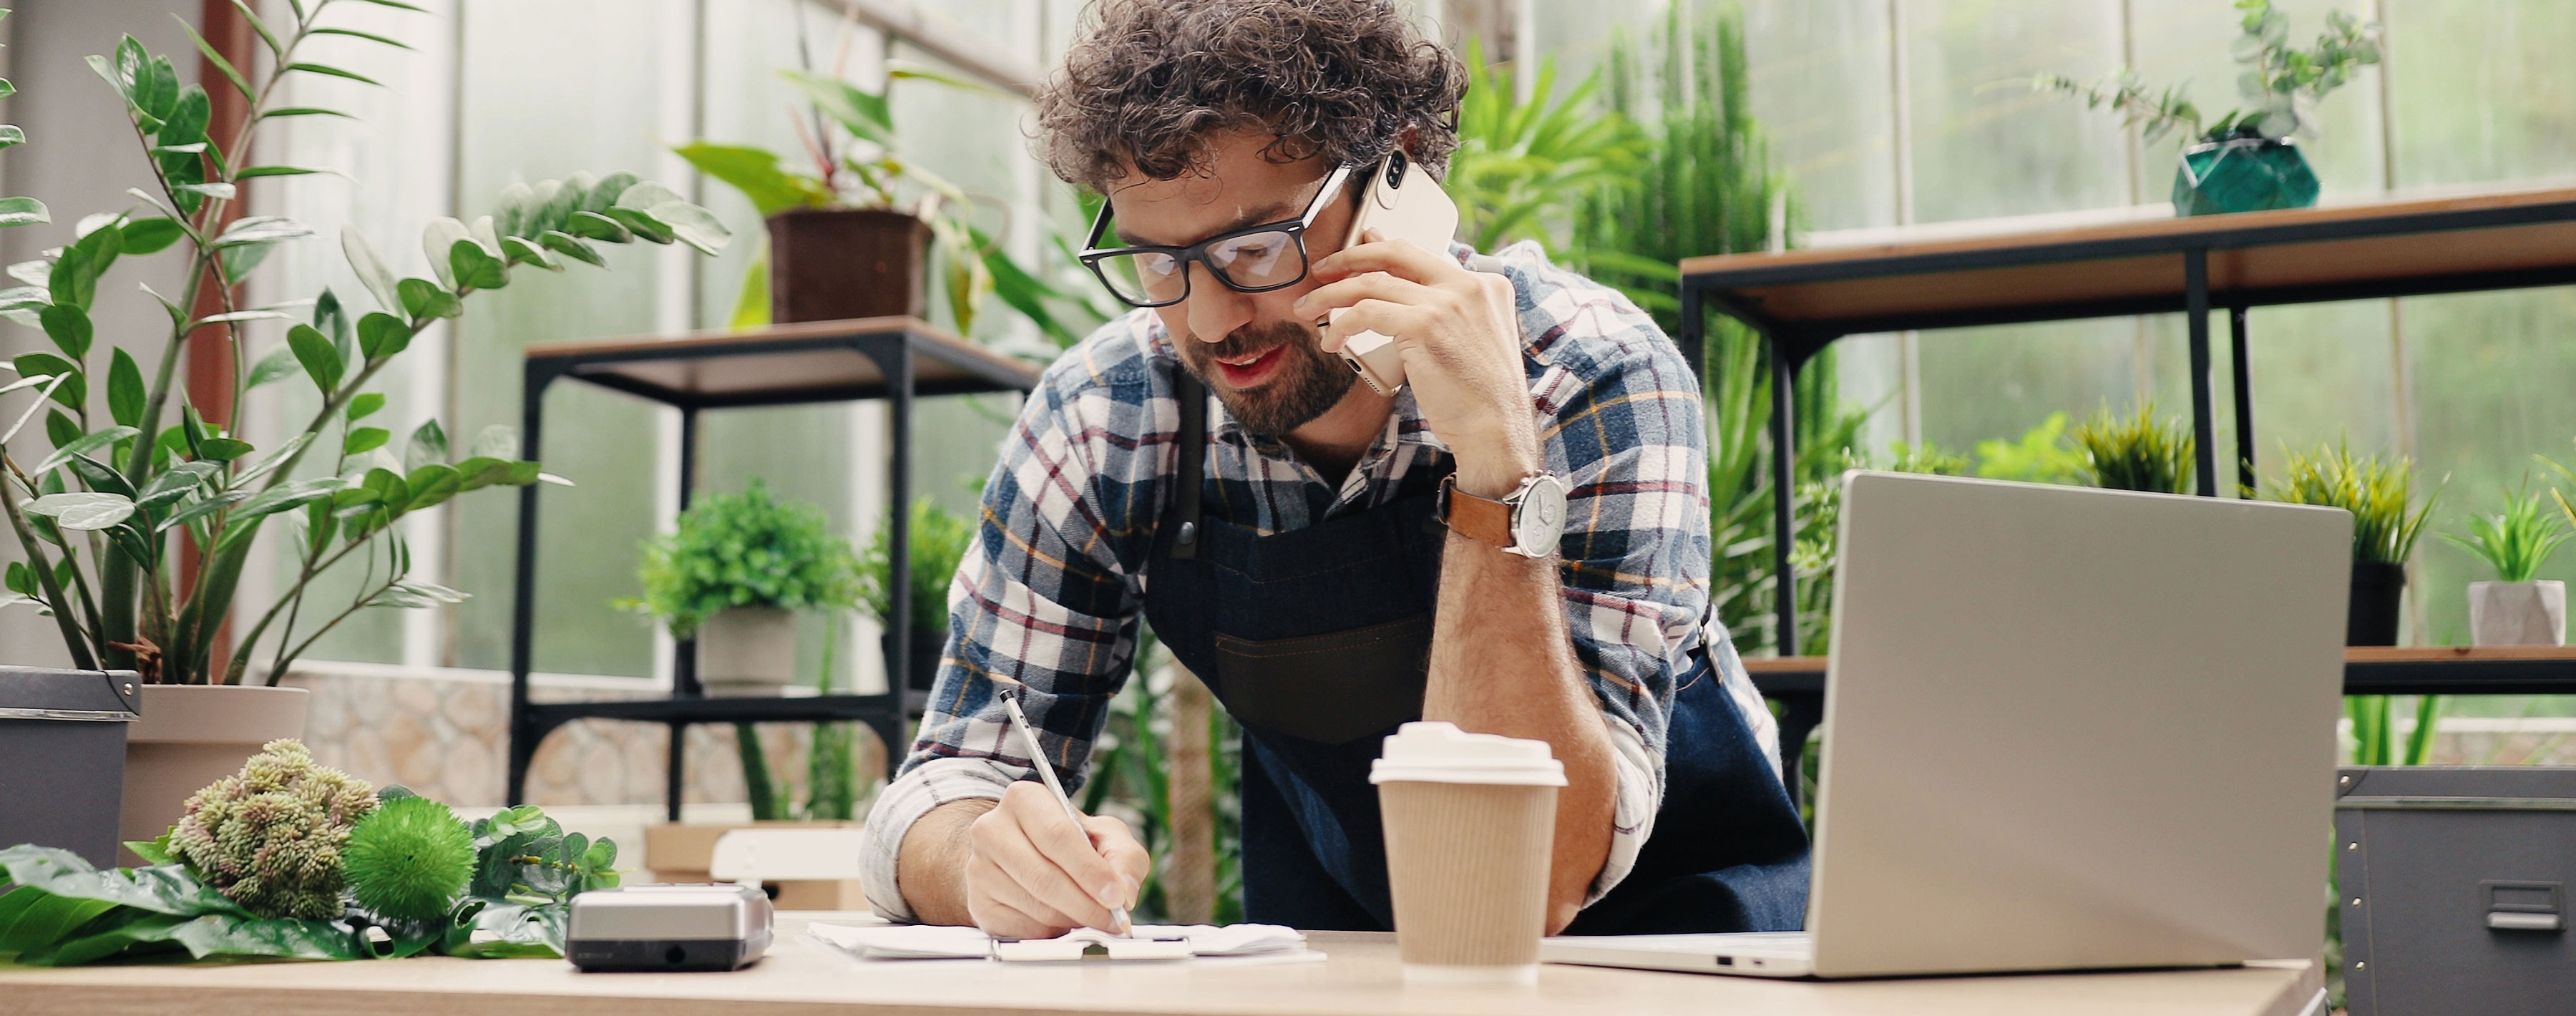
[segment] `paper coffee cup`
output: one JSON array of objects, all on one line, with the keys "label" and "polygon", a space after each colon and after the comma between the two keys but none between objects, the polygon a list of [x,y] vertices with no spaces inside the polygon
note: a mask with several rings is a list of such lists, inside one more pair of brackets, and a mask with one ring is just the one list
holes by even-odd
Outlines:
[{"label": "paper coffee cup", "polygon": [[1406,981],[1415,984],[1534,984],[1538,951],[1545,924],[1557,793],[1566,781],[1546,742],[1467,733],[1446,722],[1414,722],[1388,737],[1370,776],[1380,795],[1394,917]]}]

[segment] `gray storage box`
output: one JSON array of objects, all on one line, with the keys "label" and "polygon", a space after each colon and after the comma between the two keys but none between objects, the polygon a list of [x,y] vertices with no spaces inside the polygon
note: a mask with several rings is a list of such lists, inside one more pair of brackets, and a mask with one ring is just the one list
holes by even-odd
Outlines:
[{"label": "gray storage box", "polygon": [[102,869],[116,864],[128,724],[140,716],[139,679],[134,671],[107,672],[0,666],[0,847],[27,843],[68,849]]},{"label": "gray storage box", "polygon": [[2568,929],[2570,890],[2576,890],[2576,767],[2353,767],[2339,772],[2335,849],[2347,1003],[2352,1016],[2409,1016],[2432,1013],[2476,1013],[2486,1016],[2576,1013],[2576,934]]}]

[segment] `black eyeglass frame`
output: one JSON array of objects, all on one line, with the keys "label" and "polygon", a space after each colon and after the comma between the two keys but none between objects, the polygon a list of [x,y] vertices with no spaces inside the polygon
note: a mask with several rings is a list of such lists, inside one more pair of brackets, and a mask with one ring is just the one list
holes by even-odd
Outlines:
[{"label": "black eyeglass frame", "polygon": [[[1106,237],[1111,217],[1111,207],[1105,199],[1078,258],[1113,296],[1133,308],[1159,308],[1181,303],[1189,297],[1192,285],[1187,265],[1195,261],[1223,286],[1238,293],[1254,294],[1272,292],[1303,282],[1312,267],[1304,237],[1331,197],[1340,194],[1352,168],[1345,164],[1328,175],[1305,211],[1296,218],[1254,225],[1221,233],[1184,247],[1144,246],[1102,248],[1097,245]],[[1296,277],[1276,284],[1253,287],[1237,285],[1222,268],[1209,259],[1207,252],[1211,246],[1257,233],[1282,232],[1289,234],[1298,252],[1300,267]],[[1103,269],[1100,262],[1112,257],[1160,252],[1179,261],[1182,284],[1179,295],[1164,301],[1140,302],[1122,294]]]}]

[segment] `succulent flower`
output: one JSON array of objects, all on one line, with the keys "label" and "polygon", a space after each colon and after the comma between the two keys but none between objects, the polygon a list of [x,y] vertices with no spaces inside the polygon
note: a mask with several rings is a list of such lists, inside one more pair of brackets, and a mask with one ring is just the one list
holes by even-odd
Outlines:
[{"label": "succulent flower", "polygon": [[335,769],[315,765],[305,746],[293,738],[271,741],[235,775],[219,780],[191,797],[170,841],[175,854],[198,870],[218,890],[258,916],[327,920],[342,915],[343,851],[353,823],[377,809],[373,788],[368,782]]},{"label": "succulent flower", "polygon": [[424,921],[445,917],[453,900],[465,891],[475,863],[472,832],[442,803],[419,797],[401,797],[387,800],[353,827],[343,852],[350,891],[359,904],[387,918]]}]

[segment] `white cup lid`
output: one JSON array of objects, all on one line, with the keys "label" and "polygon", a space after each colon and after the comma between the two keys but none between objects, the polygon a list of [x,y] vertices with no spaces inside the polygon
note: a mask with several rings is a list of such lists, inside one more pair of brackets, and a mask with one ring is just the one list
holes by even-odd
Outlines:
[{"label": "white cup lid", "polygon": [[1543,741],[1464,732],[1449,722],[1410,722],[1385,739],[1382,756],[1372,764],[1371,783],[1396,781],[1535,786],[1566,786],[1562,764],[1553,758],[1549,745]]}]

